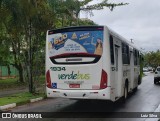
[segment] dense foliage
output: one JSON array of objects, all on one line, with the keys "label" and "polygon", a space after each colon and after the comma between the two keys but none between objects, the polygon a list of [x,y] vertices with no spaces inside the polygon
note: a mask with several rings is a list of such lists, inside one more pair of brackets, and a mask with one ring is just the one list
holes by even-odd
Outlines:
[{"label": "dense foliage", "polygon": [[[127,3],[122,3],[116,4],[112,3],[108,3],[108,0],[104,0],[99,3],[90,5],[88,4],[94,0],[0,0],[0,58],[0,65],[12,65],[18,69],[19,73],[19,82],[25,82],[29,80],[30,92],[34,92],[33,88],[38,80],[40,74],[44,73],[45,64],[44,66],[45,50],[45,37],[47,29],[53,29],[68,26],[91,25],[95,25],[95,23],[91,21],[83,20],[79,19],[79,12],[84,11],[92,13],[92,10],[99,10],[107,7],[111,10],[117,6],[125,5]],[[34,83],[33,86],[32,79]]]},{"label": "dense foliage", "polygon": [[150,66],[156,68],[158,66],[160,66],[160,50],[155,51],[157,52],[150,51],[152,52],[148,52],[144,54],[144,63],[145,65],[143,66],[147,66],[145,67]]}]

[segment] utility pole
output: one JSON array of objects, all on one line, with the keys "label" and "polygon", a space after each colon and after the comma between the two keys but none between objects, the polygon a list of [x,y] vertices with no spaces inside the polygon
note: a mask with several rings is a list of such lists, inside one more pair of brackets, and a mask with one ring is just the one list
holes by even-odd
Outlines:
[{"label": "utility pole", "polygon": [[133,39],[130,39],[132,44],[134,44]]}]

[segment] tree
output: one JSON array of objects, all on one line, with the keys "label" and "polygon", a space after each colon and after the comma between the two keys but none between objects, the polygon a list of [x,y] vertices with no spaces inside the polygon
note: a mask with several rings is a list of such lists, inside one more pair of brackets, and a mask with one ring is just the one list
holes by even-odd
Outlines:
[{"label": "tree", "polygon": [[[75,7],[77,8],[75,12],[76,16],[76,18],[78,18],[80,11],[84,11],[88,12],[92,15],[93,15],[92,11],[95,10],[101,10],[105,8],[106,7],[108,7],[112,12],[114,8],[118,6],[127,5],[129,4],[127,3],[121,3],[123,2],[119,3],[115,4],[116,3],[109,3],[108,0],[103,0],[102,2],[98,3],[96,3],[91,5],[87,4],[91,2],[94,0],[84,0],[80,1],[76,0],[77,4],[78,2],[80,3],[76,5],[79,5]],[[77,22],[78,24],[78,21]]]},{"label": "tree", "polygon": [[88,13],[93,14],[92,11],[95,10],[101,10],[105,8],[106,7],[108,7],[111,11],[117,6],[127,5],[129,3],[116,3],[118,4],[113,3],[109,3],[108,0],[103,0],[102,2],[93,4],[91,5],[88,4],[94,0],[91,0],[62,0],[48,0],[50,6],[54,15],[58,15],[55,17],[62,20],[61,24],[63,28],[63,25],[64,27],[65,21],[69,20],[70,24],[67,24],[71,26],[72,24],[77,23],[74,25],[79,25],[79,15],[81,11],[90,12]]},{"label": "tree", "polygon": [[[26,77],[26,80],[30,80],[32,81],[33,69],[32,67],[37,58],[35,56],[37,52],[37,51],[42,50],[44,50],[45,36],[46,31],[51,25],[52,27],[51,17],[48,8],[47,4],[45,0],[36,0],[38,1],[32,0],[25,0],[27,1],[21,0],[16,0],[18,1],[12,0],[2,0],[1,3],[1,9],[0,13],[3,17],[0,22],[1,22],[1,27],[5,28],[0,32],[9,38],[8,39],[8,40],[1,38],[4,42],[8,42],[9,43],[9,47],[8,48],[12,50],[11,52],[13,56],[14,58],[14,62],[10,63],[11,64],[15,66],[19,72],[19,80],[20,82],[24,82]],[[30,84],[30,92],[33,92],[32,82],[31,81]],[[5,14],[3,13],[4,11],[2,10],[6,10]],[[26,73],[24,78],[24,72]],[[5,50],[7,51],[5,52],[10,52],[10,51]],[[43,45],[43,49],[42,49],[42,45]]]},{"label": "tree", "polygon": [[91,12],[93,10],[99,10],[105,7],[109,7],[112,11],[115,6],[125,5],[124,3],[114,4],[109,3],[105,0],[97,4],[92,5],[88,5],[89,1],[90,2],[94,0],[80,0],[82,1],[76,0],[0,0],[0,44],[1,44],[0,51],[0,55],[1,63],[8,65],[12,65],[16,67],[19,73],[19,81],[24,82],[29,81],[29,91],[34,93],[35,89],[34,87],[38,78],[39,74],[41,73],[40,70],[44,70],[45,41],[46,31],[51,28],[54,29],[59,27],[77,25],[95,25],[95,23],[90,21],[83,21],[77,17],[81,11],[87,11]]},{"label": "tree", "polygon": [[160,65],[160,50],[158,50],[155,52],[153,51],[145,53],[144,58],[145,62],[145,66],[151,66],[155,68]]}]

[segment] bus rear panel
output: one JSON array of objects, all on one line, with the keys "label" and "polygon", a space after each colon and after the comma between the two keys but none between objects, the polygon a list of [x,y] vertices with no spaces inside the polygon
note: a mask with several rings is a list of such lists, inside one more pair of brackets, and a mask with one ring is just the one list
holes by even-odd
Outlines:
[{"label": "bus rear panel", "polygon": [[[102,26],[93,26],[91,27],[74,27],[55,30],[51,30],[47,32],[46,51],[46,91],[48,97],[60,97],[78,99],[105,99],[110,100],[110,89],[108,81],[109,77],[108,72],[110,71],[103,68],[103,53],[106,54],[106,48],[104,48],[104,44],[106,40],[104,39],[106,35],[104,35],[105,28]],[[109,61],[105,63],[110,63]]]}]

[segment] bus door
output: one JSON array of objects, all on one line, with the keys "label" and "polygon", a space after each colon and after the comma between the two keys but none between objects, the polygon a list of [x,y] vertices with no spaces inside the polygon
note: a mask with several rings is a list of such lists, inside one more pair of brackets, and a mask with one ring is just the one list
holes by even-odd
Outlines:
[{"label": "bus door", "polygon": [[131,82],[130,80],[131,84],[131,88],[133,89],[135,84],[133,83],[134,81],[134,60],[133,51],[130,50],[130,68],[131,72],[130,75],[131,79],[130,77]]},{"label": "bus door", "polygon": [[120,74],[119,75],[120,71],[120,46],[115,45],[115,84],[114,82],[115,88],[115,94],[117,98],[119,94],[117,94],[121,91],[119,91],[120,87],[119,89],[120,83],[120,76],[119,78]]}]

